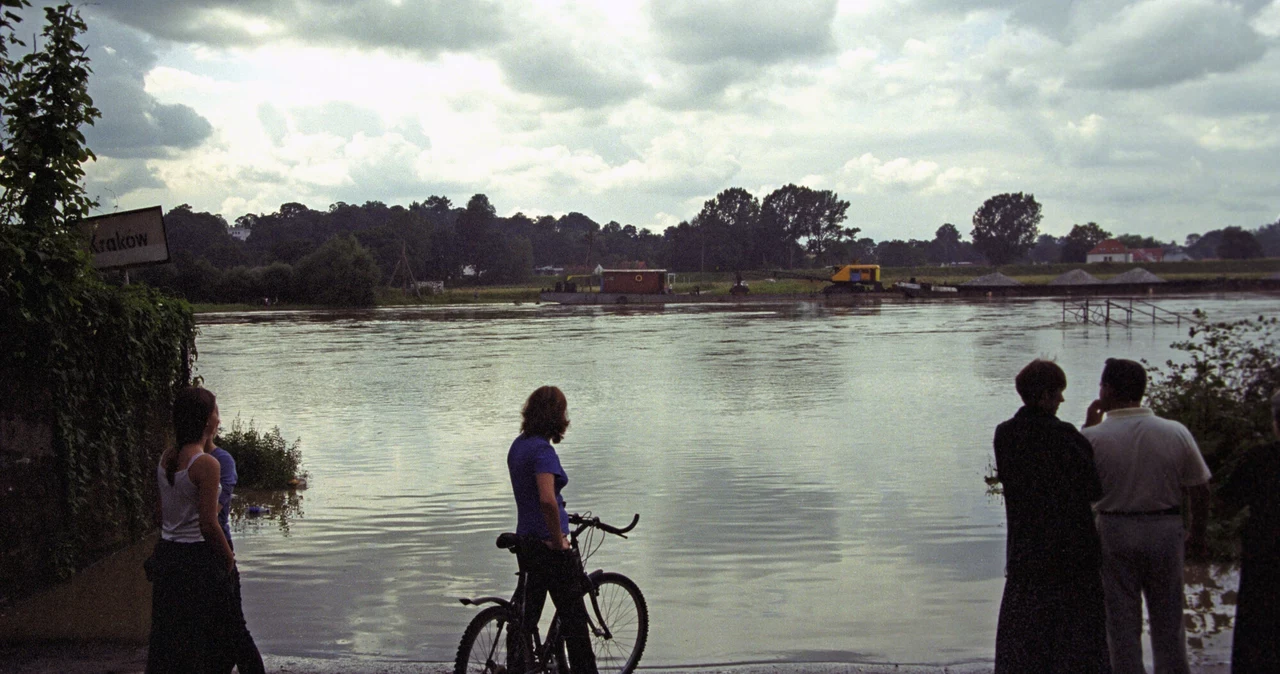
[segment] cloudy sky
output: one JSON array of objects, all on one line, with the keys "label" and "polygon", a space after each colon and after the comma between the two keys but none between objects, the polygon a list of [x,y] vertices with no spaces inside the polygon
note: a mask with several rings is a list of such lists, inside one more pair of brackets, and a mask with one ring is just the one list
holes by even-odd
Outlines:
[{"label": "cloudy sky", "polygon": [[835,191],[851,202],[848,222],[875,238],[928,238],[946,221],[969,233],[972,214],[988,196],[1007,191],[1033,192],[1045,208],[1041,231],[1062,235],[1076,222],[1096,221],[1111,230],[1173,239],[1229,224],[1254,228],[1280,217],[1280,0],[787,0],[614,0],[586,1],[376,0],[99,0],[83,8],[94,72],[90,90],[104,116],[86,136],[99,159],[88,171],[90,189],[107,210],[184,203],[234,219],[247,212],[273,212],[291,200],[322,210],[335,201],[408,204],[438,193],[461,205],[474,193],[486,193],[500,214],[558,215],[571,211],[657,230],[695,216],[703,201],[727,187],[743,187],[760,197],[788,181]]}]

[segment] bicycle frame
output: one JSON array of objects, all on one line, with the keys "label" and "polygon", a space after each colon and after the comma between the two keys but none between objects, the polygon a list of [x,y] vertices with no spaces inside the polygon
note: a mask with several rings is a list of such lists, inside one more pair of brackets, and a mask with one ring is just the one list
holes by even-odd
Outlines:
[{"label": "bicycle frame", "polygon": [[[458,600],[464,605],[477,606],[493,603],[508,609],[513,617],[520,622],[516,625],[518,630],[529,635],[533,641],[533,651],[538,663],[544,667],[548,665],[555,652],[551,647],[560,641],[560,619],[557,611],[552,618],[545,642],[541,641],[537,625],[528,628],[523,624],[524,614],[514,597],[510,599],[494,596],[475,598],[462,598]],[[598,600],[597,580],[604,572],[602,568],[585,574],[590,581],[586,595],[590,597],[591,611],[588,615],[588,627],[596,637],[612,638],[612,634],[601,615]],[[525,588],[524,582],[527,571],[522,570],[517,573],[519,579],[517,588]],[[577,550],[576,539],[572,545]]]},{"label": "bicycle frame", "polygon": [[[525,635],[529,640],[531,660],[527,664],[533,668],[527,674],[553,671],[558,668],[557,656],[562,652],[563,644],[559,606],[552,617],[545,641],[541,641],[537,624],[529,625],[524,624],[523,598],[516,596],[527,588],[528,571],[522,568],[517,572],[518,580],[516,594],[510,599],[494,596],[458,599],[463,605],[476,606],[493,603],[507,609],[510,616],[509,623],[506,627],[509,636],[512,632]],[[602,614],[599,604],[599,578],[605,573],[603,569],[597,569],[587,574],[582,566],[582,571],[588,583],[585,595],[590,597],[591,608],[587,616],[588,629],[597,638],[612,639],[613,635]],[[627,527],[621,529],[601,523],[598,518],[584,518],[573,514],[571,522],[579,525],[570,532],[570,548],[579,555],[580,564],[585,562],[581,555],[578,539],[580,534],[593,527],[624,538],[639,520],[638,514]],[[503,537],[499,537],[499,546],[515,552],[514,544],[503,544]]]}]

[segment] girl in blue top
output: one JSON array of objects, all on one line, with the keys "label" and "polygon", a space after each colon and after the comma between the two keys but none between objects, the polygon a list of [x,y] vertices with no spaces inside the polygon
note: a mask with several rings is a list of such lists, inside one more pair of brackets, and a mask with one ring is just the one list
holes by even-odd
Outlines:
[{"label": "girl in blue top", "polygon": [[576,674],[596,674],[596,665],[588,631],[586,610],[582,599],[586,589],[581,560],[571,548],[568,539],[568,518],[561,492],[569,480],[552,445],[561,441],[568,426],[566,398],[559,388],[544,386],[534,391],[526,401],[523,411],[522,433],[512,444],[508,454],[508,467],[517,509],[517,533],[524,537],[518,557],[521,568],[527,571],[525,583],[516,589],[516,599],[523,608],[525,624],[537,624],[548,592],[560,615],[571,670]]}]

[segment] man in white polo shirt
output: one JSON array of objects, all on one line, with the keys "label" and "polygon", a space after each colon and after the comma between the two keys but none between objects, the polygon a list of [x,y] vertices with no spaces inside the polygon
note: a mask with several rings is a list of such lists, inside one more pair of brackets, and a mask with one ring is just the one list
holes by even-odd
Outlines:
[{"label": "man in white polo shirt", "polygon": [[[1107,359],[1102,376],[1099,399],[1090,405],[1083,433],[1090,441],[1104,494],[1095,505],[1103,555],[1102,572],[1106,607],[1108,644],[1114,674],[1144,674],[1141,644],[1143,595],[1150,619],[1155,674],[1188,674],[1185,644],[1183,570],[1185,544],[1195,552],[1203,552],[1211,474],[1192,435],[1182,424],[1155,416],[1151,410],[1141,405],[1147,382],[1145,367],[1131,360]],[[1184,503],[1190,515],[1190,535],[1186,533],[1182,516]]]}]

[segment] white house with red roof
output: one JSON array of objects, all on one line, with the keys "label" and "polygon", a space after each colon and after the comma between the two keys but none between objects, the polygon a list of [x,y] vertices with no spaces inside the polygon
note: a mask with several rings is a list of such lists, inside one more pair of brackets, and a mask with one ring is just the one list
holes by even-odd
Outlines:
[{"label": "white house with red roof", "polygon": [[1101,262],[1118,262],[1127,263],[1144,262],[1148,263],[1164,261],[1166,257],[1164,248],[1148,248],[1130,249],[1116,239],[1108,239],[1101,242],[1087,253],[1086,263]]},{"label": "white house with red roof", "polygon": [[1105,262],[1116,262],[1129,263],[1134,261],[1133,251],[1129,250],[1124,244],[1115,239],[1108,239],[1101,242],[1092,249],[1087,252],[1086,263]]}]

